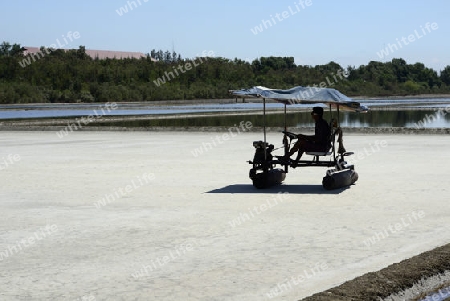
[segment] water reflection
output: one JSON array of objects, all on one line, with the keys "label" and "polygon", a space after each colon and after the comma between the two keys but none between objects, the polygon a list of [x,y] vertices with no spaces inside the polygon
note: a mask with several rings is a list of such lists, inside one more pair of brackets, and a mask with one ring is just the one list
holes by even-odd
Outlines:
[{"label": "water reflection", "polygon": [[[346,127],[407,127],[412,128],[416,127],[435,128],[446,128],[450,127],[450,115],[444,110],[403,110],[387,111],[381,110],[379,111],[370,111],[364,114],[353,113],[351,112],[340,113],[339,117],[341,126]],[[313,126],[314,124],[309,114],[305,113],[297,113],[303,115],[297,124],[297,126]],[[328,120],[331,118],[328,112],[323,117]],[[333,117],[337,117],[336,112]]]},{"label": "water reflection", "polygon": [[[96,123],[90,124],[94,126],[118,126],[131,127],[166,126],[189,127],[195,126],[214,127],[230,127],[238,125],[243,121],[250,121],[254,127],[261,127],[265,124],[269,127],[280,128],[284,127],[285,122],[288,127],[314,127],[314,123],[309,112],[298,112],[296,113],[289,113],[285,115],[281,113],[275,113],[267,114],[265,120],[262,114],[238,115],[223,115],[196,117],[177,116],[172,118],[160,119],[145,119],[135,120],[131,119],[119,121],[115,121]],[[443,115],[439,114],[432,110],[422,111],[399,111],[373,111],[363,114],[350,112],[340,113],[340,124],[344,127],[403,127],[450,128],[450,114]],[[331,119],[328,111],[323,117],[328,121]],[[336,111],[332,117],[337,117]]]}]

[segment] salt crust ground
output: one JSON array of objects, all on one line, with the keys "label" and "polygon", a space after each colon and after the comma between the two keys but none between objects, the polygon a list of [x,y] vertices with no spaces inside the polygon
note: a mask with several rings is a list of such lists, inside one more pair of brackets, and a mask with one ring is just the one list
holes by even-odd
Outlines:
[{"label": "salt crust ground", "polygon": [[[0,300],[80,300],[87,298],[104,300],[296,300],[341,284],[358,276],[387,266],[449,242],[448,172],[450,167],[447,156],[450,143],[448,135],[373,135],[349,134],[345,136],[345,148],[363,155],[354,158],[360,178],[351,188],[329,192],[322,189],[323,168],[296,169],[288,174],[285,184],[271,190],[259,191],[252,187],[247,176],[249,166],[244,162],[253,156],[252,141],[263,138],[259,133],[244,133],[208,147],[224,133],[166,132],[75,132],[61,139],[51,132],[0,132],[0,174],[3,184],[0,194],[0,254],[8,254],[0,262]],[[108,194],[118,196],[100,209],[94,205]],[[267,140],[280,146],[281,134],[269,133]],[[8,155],[19,155],[21,159],[7,165]],[[56,231],[42,235],[45,226],[57,226]],[[196,157],[191,152],[206,146],[208,150]],[[144,174],[155,176],[150,182],[143,181]],[[280,200],[278,192],[283,192],[284,200]]]}]

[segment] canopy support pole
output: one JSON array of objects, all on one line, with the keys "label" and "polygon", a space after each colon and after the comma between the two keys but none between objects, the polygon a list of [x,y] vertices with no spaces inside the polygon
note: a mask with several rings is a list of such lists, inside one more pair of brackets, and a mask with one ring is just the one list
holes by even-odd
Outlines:
[{"label": "canopy support pole", "polygon": [[[333,150],[333,158],[336,158],[335,143],[335,138],[333,138],[332,144]],[[333,120],[332,111],[332,106],[333,105],[329,104],[330,120],[331,121]],[[333,124],[331,124],[330,130],[333,131]],[[332,138],[333,137],[335,137],[333,132],[332,134]]]},{"label": "canopy support pole", "polygon": [[[286,134],[284,134],[283,141],[284,145],[284,149],[285,157],[287,157],[289,153],[289,145],[288,143]],[[287,132],[287,105],[288,104],[284,103],[284,131]],[[288,173],[288,164],[285,164],[285,172]]]},{"label": "canopy support pole", "polygon": [[264,160],[267,161],[266,140],[266,102],[264,97],[263,99],[263,123],[264,141]]},{"label": "canopy support pole", "polygon": [[337,104],[337,117],[338,127],[340,127],[340,117],[339,114],[340,116],[339,111],[339,104]]},{"label": "canopy support pole", "polygon": [[[342,129],[340,127],[340,118],[339,103],[336,108],[337,108],[337,128],[339,128],[339,137],[342,137]],[[333,150],[334,154],[333,153],[334,158],[336,158],[335,151],[335,149]],[[343,145],[342,144],[342,139],[340,143],[339,141],[339,146]],[[338,151],[340,151],[339,149]],[[342,159],[342,156],[341,157]]]}]

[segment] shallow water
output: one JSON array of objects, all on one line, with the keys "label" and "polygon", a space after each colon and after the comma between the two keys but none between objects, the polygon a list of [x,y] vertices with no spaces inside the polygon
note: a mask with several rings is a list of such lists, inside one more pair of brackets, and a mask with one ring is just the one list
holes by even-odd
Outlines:
[{"label": "shallow water", "polygon": [[440,289],[440,290],[431,294],[429,294],[424,298],[419,301],[441,301],[450,300],[450,287],[448,287],[446,288]]},{"label": "shallow water", "polygon": [[[240,103],[183,105],[171,105],[159,106],[154,103],[140,103],[118,104],[116,110],[102,110],[102,104],[46,104],[0,105],[0,120],[61,117],[77,117],[93,115],[113,116],[187,114],[213,112],[243,112],[260,111],[263,106],[261,101],[252,100],[252,102]],[[395,127],[440,128],[450,128],[450,116],[447,112],[450,107],[450,98],[442,99],[401,99],[397,100],[383,99],[357,100],[370,108],[387,108],[391,110],[372,110],[364,114],[344,112],[340,116],[341,126],[348,127]],[[306,126],[313,126],[313,122],[308,112],[298,112],[298,122],[289,125]],[[300,109],[308,108],[314,106],[306,104],[288,105],[288,112],[294,112]],[[266,107],[268,111],[283,110],[284,105],[277,103],[267,103]],[[330,119],[326,112],[325,118]],[[397,109],[392,111],[393,107]]]},{"label": "shallow water", "polygon": [[418,110],[400,110],[380,111],[370,111],[364,114],[351,113],[347,112],[340,115],[340,124],[344,127],[396,127],[419,128],[450,128],[450,114],[443,110],[432,110],[428,109]]},{"label": "shallow water", "polygon": [[[277,113],[267,114],[265,119],[261,113],[256,114],[236,115],[185,116],[174,116],[169,118],[157,119],[132,119],[134,118],[98,122],[94,122],[89,126],[109,126],[132,127],[230,127],[238,125],[244,122],[249,122],[255,127],[262,127],[265,123],[266,127],[283,128],[286,122],[286,127],[314,127],[313,121],[309,112],[303,111],[285,114]],[[450,128],[450,114],[443,115],[439,114],[432,110],[399,110],[397,111],[372,111],[365,114],[345,112],[340,114],[340,125],[343,127],[350,127],[354,128],[363,127],[394,127],[418,128]],[[328,112],[323,116],[325,120],[330,121],[331,118]],[[333,118],[337,118],[337,114],[334,111]]]}]

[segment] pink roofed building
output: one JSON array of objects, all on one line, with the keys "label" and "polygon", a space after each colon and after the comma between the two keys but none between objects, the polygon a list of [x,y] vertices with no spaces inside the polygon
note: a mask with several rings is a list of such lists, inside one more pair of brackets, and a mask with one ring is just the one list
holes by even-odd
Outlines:
[{"label": "pink roofed building", "polygon": [[[147,57],[144,53],[138,52],[113,51],[105,50],[92,50],[86,49],[85,51],[87,55],[94,59],[96,58],[101,59],[108,59],[106,58],[114,59],[135,58],[138,59]],[[24,49],[25,47],[24,55],[30,55],[34,54],[39,53],[41,52],[40,47],[29,47],[25,46]],[[67,51],[71,49],[63,49],[63,50]]]}]

